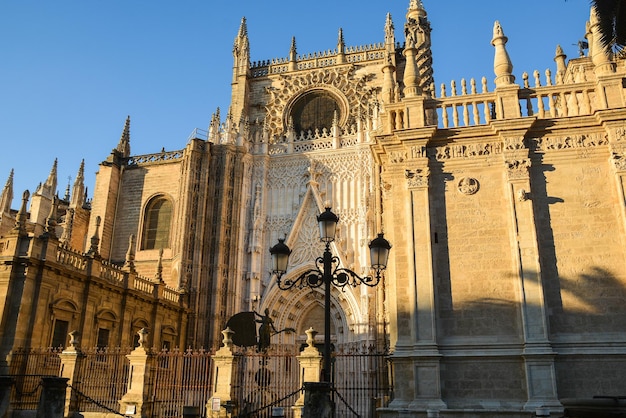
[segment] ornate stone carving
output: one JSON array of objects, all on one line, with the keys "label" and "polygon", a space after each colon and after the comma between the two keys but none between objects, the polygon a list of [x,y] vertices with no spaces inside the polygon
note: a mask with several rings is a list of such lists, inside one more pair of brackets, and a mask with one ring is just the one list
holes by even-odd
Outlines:
[{"label": "ornate stone carving", "polygon": [[342,102],[340,106],[344,107],[342,120],[338,122],[343,126],[349,126],[362,115],[367,115],[369,111],[368,105],[375,98],[375,92],[366,85],[372,75],[356,75],[354,67],[331,67],[303,73],[285,74],[280,74],[276,85],[266,88],[266,92],[270,97],[266,105],[266,127],[269,132],[269,137],[272,142],[284,135],[288,109],[293,100],[293,98],[306,91],[318,88],[330,91]]},{"label": "ornate stone carving", "polygon": [[613,152],[611,158],[612,161],[614,166],[617,171],[626,171],[626,155],[625,153],[621,153]]},{"label": "ornate stone carving", "polygon": [[389,162],[395,164],[404,162],[407,158],[407,156],[406,152],[402,151],[391,151],[389,155]]},{"label": "ornate stone carving", "polygon": [[613,135],[615,139],[616,142],[626,141],[626,127],[618,127],[620,128],[615,128]]},{"label": "ornate stone carving", "polygon": [[407,182],[409,188],[417,188],[428,187],[430,171],[429,167],[424,167],[426,168],[411,170],[406,170],[405,175]]},{"label": "ornate stone carving", "polygon": [[525,147],[524,136],[519,136],[521,137],[513,137],[505,138],[504,141],[504,146],[505,150],[517,150],[524,149]]},{"label": "ornate stone carving", "polygon": [[458,191],[463,194],[468,195],[472,195],[476,193],[479,189],[479,183],[477,179],[469,177],[464,177],[458,182],[457,187]]},{"label": "ornate stone carving", "polygon": [[528,178],[528,170],[531,164],[530,159],[522,159],[520,160],[506,160],[505,162],[507,169],[507,175],[510,180],[517,179]]},{"label": "ornate stone carving", "polygon": [[496,143],[468,144],[449,145],[427,149],[428,158],[439,161],[463,158],[468,158],[480,156],[485,156],[501,154],[502,152],[502,145],[501,141]]},{"label": "ornate stone carving", "polygon": [[587,134],[571,135],[559,137],[547,137],[534,139],[536,142],[536,148],[538,151],[557,150],[593,147],[609,144],[606,135],[595,133],[597,134]]}]

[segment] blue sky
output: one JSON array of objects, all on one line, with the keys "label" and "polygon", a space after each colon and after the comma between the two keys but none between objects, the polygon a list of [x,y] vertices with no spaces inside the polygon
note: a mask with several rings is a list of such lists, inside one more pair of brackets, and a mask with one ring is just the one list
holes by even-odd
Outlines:
[{"label": "blue sky", "polygon": [[[396,39],[402,41],[402,29],[409,0],[287,2],[282,1],[142,0],[0,0],[0,188],[4,185],[11,169],[15,169],[13,208],[18,208],[22,190],[34,191],[38,183],[45,181],[55,158],[59,160],[59,195],[63,194],[70,176],[73,180],[83,158],[86,165],[86,182],[91,194],[98,166],[117,144],[127,115],[131,115],[131,150],[134,155],[185,148],[188,136],[195,127],[205,129],[218,105],[224,115],[229,104],[233,41],[243,16],[247,19],[253,61],[287,57],[292,36],[296,37],[299,54],[333,49],[336,44],[338,29],[342,27],[348,47],[383,42],[385,15],[391,12],[396,28]],[[455,80],[486,77],[493,89],[493,48],[490,44],[494,20],[499,20],[509,40],[507,46],[518,82],[523,71],[554,69],[555,45],[560,44],[570,59],[578,56],[577,41],[583,38],[589,14],[588,0],[480,0],[423,0],[432,28],[435,79],[437,86]]]}]

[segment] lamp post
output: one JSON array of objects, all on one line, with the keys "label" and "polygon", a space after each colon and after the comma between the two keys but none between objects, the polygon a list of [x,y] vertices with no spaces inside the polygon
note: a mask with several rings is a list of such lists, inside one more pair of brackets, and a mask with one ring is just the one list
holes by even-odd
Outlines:
[{"label": "lamp post", "polygon": [[276,274],[278,287],[282,290],[287,290],[294,287],[303,288],[318,288],[324,285],[324,323],[323,382],[331,386],[331,350],[330,327],[331,284],[344,289],[347,286],[355,287],[362,284],[372,287],[378,284],[381,277],[381,273],[386,267],[391,246],[381,233],[369,243],[371,263],[371,267],[375,272],[375,276],[360,277],[357,273],[349,269],[340,267],[338,257],[332,255],[330,248],[331,243],[335,240],[336,228],[339,218],[328,206],[324,212],[317,216],[320,232],[320,240],[326,244],[323,256],[316,259],[316,267],[304,272],[294,279],[281,279],[287,270],[289,256],[292,252],[282,239],[269,250],[272,257],[272,273]]}]

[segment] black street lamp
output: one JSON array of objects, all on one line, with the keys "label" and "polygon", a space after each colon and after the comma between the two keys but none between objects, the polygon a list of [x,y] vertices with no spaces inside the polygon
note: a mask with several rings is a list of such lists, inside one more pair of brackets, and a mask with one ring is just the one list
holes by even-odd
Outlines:
[{"label": "black street lamp", "polygon": [[325,285],[324,320],[325,335],[324,346],[323,382],[331,384],[331,350],[330,327],[331,284],[343,289],[347,286],[355,287],[361,283],[371,287],[376,286],[380,281],[381,273],[386,267],[391,246],[381,233],[369,243],[371,263],[371,267],[376,273],[374,277],[369,276],[361,277],[352,270],[339,267],[339,258],[331,254],[330,246],[335,239],[336,227],[339,219],[328,206],[325,211],[317,216],[320,232],[320,240],[325,243],[325,249],[322,257],[316,258],[316,267],[304,272],[294,279],[281,280],[287,270],[288,260],[291,251],[282,238],[270,250],[273,268],[272,273],[276,274],[278,287],[283,291],[295,287],[302,288],[306,287],[315,288]]}]

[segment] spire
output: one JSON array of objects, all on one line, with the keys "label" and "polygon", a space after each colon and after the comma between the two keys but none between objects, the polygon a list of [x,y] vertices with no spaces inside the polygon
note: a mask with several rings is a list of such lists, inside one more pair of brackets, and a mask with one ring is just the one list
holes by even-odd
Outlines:
[{"label": "spire", "polygon": [[119,142],[117,146],[116,151],[120,153],[123,158],[126,158],[130,156],[130,116],[127,116],[122,134]]},{"label": "spire", "polygon": [[235,78],[242,75],[247,75],[250,65],[250,52],[246,18],[243,16],[238,33],[234,41],[233,51],[234,61],[234,71],[233,77]]},{"label": "spire", "polygon": [[9,176],[0,196],[0,216],[4,213],[9,213],[11,208],[11,204],[13,199],[13,187],[14,171],[12,168]]},{"label": "spire", "polygon": [[17,232],[20,235],[26,235],[26,224],[28,215],[27,212],[26,207],[30,196],[30,192],[28,190],[24,190],[22,197],[22,203],[19,210],[16,218],[16,222],[13,231]]},{"label": "spire", "polygon": [[405,96],[411,97],[421,93],[432,95],[432,86],[434,85],[432,63],[431,38],[431,27],[427,17],[427,14],[420,0],[411,0],[406,16],[405,31],[405,48],[404,52],[407,62],[403,81],[405,85]]},{"label": "spire", "polygon": [[55,159],[52,167],[47,179],[44,183],[39,185],[36,191],[36,194],[47,197],[51,200],[56,195],[57,183],[57,171],[58,163],[57,159]]},{"label": "spire", "polygon": [[100,245],[99,231],[101,223],[101,217],[97,215],[96,220],[96,228],[94,234],[90,240],[90,247],[86,255],[92,257],[99,257],[99,243]]},{"label": "spire", "polygon": [[163,270],[162,260],[163,256],[163,248],[159,249],[157,266],[157,270],[155,275],[155,279],[157,283],[159,283],[163,282],[163,278],[162,274]]},{"label": "spire", "polygon": [[387,13],[385,25],[385,43],[386,49],[388,53],[395,53],[395,28],[393,23],[391,14]]},{"label": "spire", "polygon": [[46,223],[44,235],[47,237],[55,239],[57,238],[56,232],[57,220],[58,200],[59,200],[57,196],[53,196],[52,202],[49,215],[48,215]]},{"label": "spire", "polygon": [[126,254],[124,267],[128,269],[129,269],[129,271],[134,273],[135,271],[135,266],[134,262],[135,258],[135,236],[136,235],[132,234],[129,237],[129,242],[127,252]]},{"label": "spire", "polygon": [[338,34],[337,49],[338,64],[342,64],[346,62],[345,55],[345,44],[344,40],[343,31],[341,27]]},{"label": "spire", "polygon": [[71,177],[72,176],[68,177],[68,182],[66,186],[65,192],[63,200],[66,202],[68,202],[70,198],[70,187]]},{"label": "spire", "polygon": [[493,31],[493,38],[491,42],[495,49],[494,66],[494,72],[496,76],[495,82],[496,88],[513,84],[516,78],[512,75],[513,65],[506,49],[506,44],[508,40],[504,33],[499,21],[495,21]]},{"label": "spire", "polygon": [[84,205],[86,197],[85,195],[84,178],[84,158],[81,162],[76,178],[73,185],[71,197],[70,207],[81,207]]},{"label": "spire", "polygon": [[292,38],[289,55],[289,71],[293,71],[297,70],[297,56],[296,39],[294,35]]}]

